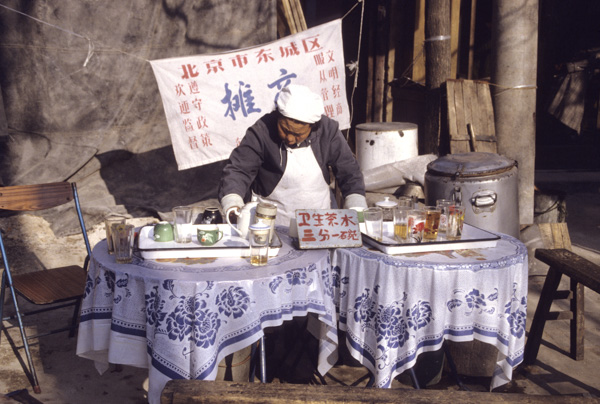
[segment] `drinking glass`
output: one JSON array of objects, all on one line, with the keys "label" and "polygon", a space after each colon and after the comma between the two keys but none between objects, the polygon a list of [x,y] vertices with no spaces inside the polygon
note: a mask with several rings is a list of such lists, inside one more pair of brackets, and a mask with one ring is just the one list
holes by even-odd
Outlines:
[{"label": "drinking glass", "polygon": [[363,213],[364,220],[366,232],[367,235],[378,241],[382,241],[383,231],[383,210],[378,207],[372,207],[364,210]]},{"label": "drinking glass", "polygon": [[446,232],[446,238],[449,240],[460,240],[462,236],[465,212],[465,206],[452,205],[448,207],[448,222]]},{"label": "drinking glass", "polygon": [[268,260],[269,238],[271,231],[270,225],[259,220],[258,222],[249,226],[250,261],[251,265],[256,266],[263,266],[267,264]]},{"label": "drinking glass", "polygon": [[446,231],[447,219],[447,214],[448,206],[456,204],[455,203],[455,202],[451,200],[445,199],[438,199],[436,202],[436,206],[441,209],[441,214],[440,219],[439,226],[438,230],[441,232],[445,232]]},{"label": "drinking glass", "polygon": [[425,206],[423,210],[424,210],[426,216],[424,228],[424,240],[429,241],[433,241],[437,240],[439,224],[440,223],[441,209],[435,206]]},{"label": "drinking glass", "polygon": [[407,196],[401,196],[396,199],[398,199],[397,204],[398,207],[407,207],[411,209],[415,208],[414,207],[414,202],[412,198]]},{"label": "drinking glass", "polygon": [[409,210],[408,217],[408,229],[409,233],[408,235],[411,241],[411,242],[418,243],[422,242],[425,223],[425,211],[420,209]]},{"label": "drinking glass", "polygon": [[124,217],[115,215],[110,215],[104,218],[107,244],[108,253],[113,255],[114,251],[113,240],[112,241],[111,229],[113,224],[125,224],[126,220]]},{"label": "drinking glass", "polygon": [[401,243],[405,243],[409,241],[408,222],[408,214],[411,208],[404,206],[399,206],[394,209],[393,213],[394,229],[394,236],[397,241]]},{"label": "drinking glass", "polygon": [[192,207],[180,206],[173,208],[174,218],[174,225],[175,241],[178,243],[187,243],[191,242],[192,238]]},{"label": "drinking glass", "polygon": [[118,264],[132,263],[134,235],[134,225],[128,224],[115,223],[111,225],[111,235],[113,242],[115,259]]}]

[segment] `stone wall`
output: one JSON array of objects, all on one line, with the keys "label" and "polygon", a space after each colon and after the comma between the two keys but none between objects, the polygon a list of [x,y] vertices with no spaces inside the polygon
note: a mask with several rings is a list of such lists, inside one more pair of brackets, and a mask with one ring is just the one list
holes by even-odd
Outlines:
[{"label": "stone wall", "polygon": [[[76,181],[88,226],[97,223],[106,212],[115,211],[137,217],[150,216],[159,217],[176,205],[188,205],[216,197],[216,188],[223,162],[181,171],[177,169],[158,88],[148,60],[233,50],[276,40],[276,1],[214,0],[114,0],[106,1],[84,0],[8,0],[0,8],[0,87],[6,120],[0,115],[0,175],[3,186],[68,180]],[[77,227],[75,221],[52,227],[55,232],[66,234]],[[35,18],[39,21],[10,10],[6,6]]]}]

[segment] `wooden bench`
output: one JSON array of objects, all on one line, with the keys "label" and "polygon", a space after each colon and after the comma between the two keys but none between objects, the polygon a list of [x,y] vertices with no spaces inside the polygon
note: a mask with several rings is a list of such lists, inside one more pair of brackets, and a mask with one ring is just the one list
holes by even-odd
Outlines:
[{"label": "wooden bench", "polygon": [[[545,324],[548,319],[555,319],[550,312],[550,308],[555,298],[560,281],[563,274],[569,276],[571,280],[600,294],[600,266],[593,263],[567,249],[537,249],[535,253],[536,258],[550,266],[548,271],[534,316],[525,348],[524,364],[530,365],[535,362],[539,349]],[[581,356],[583,356],[583,315],[577,323],[579,341],[573,341],[573,332],[571,344],[579,345]],[[581,301],[576,302],[578,310],[583,311],[583,300],[581,296]]]},{"label": "wooden bench", "polygon": [[249,383],[189,380],[171,380],[166,385],[161,396],[161,404],[206,403],[233,403],[238,404],[259,402],[264,404],[315,403],[406,403],[414,404],[428,403],[480,403],[493,404],[518,402],[523,403],[539,404],[560,403],[564,404],[577,403],[600,403],[600,399],[577,396],[562,396],[532,395],[505,393],[477,392],[445,390],[384,389],[346,386],[312,385],[266,383]]}]

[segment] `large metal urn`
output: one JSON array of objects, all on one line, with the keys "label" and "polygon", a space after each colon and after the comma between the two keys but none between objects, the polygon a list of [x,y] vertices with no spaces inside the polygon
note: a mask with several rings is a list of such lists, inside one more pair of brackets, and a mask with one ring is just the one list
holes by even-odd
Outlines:
[{"label": "large metal urn", "polygon": [[494,153],[472,152],[473,153],[453,154],[441,157],[430,163],[427,167],[424,190],[427,205],[435,205],[437,199],[448,199],[455,200],[466,207],[465,218],[465,223],[487,230],[506,234],[519,238],[520,227],[519,220],[518,193],[518,173],[516,161]]}]

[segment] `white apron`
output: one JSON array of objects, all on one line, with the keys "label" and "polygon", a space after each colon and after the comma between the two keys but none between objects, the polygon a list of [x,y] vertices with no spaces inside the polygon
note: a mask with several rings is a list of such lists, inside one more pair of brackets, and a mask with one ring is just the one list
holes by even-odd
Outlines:
[{"label": "white apron", "polygon": [[295,218],[295,209],[327,209],[331,208],[330,189],[323,176],[322,171],[312,151],[311,146],[298,148],[287,148],[287,164],[283,176],[271,194],[263,199],[277,204],[276,225],[290,226],[290,218]]}]

